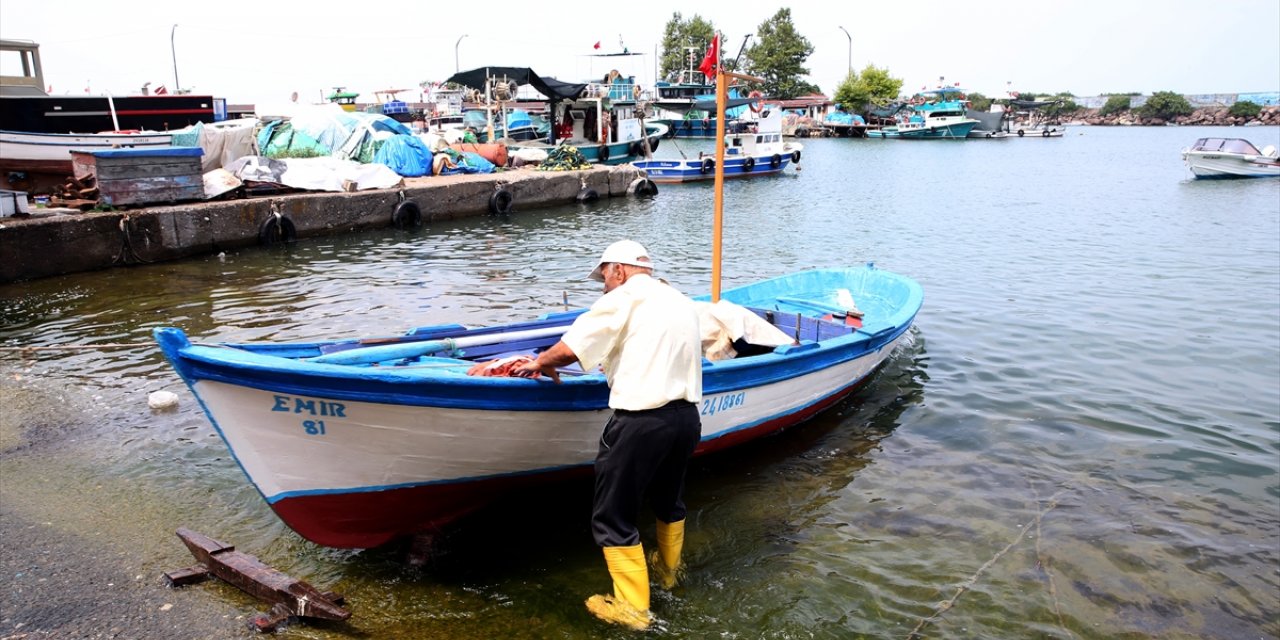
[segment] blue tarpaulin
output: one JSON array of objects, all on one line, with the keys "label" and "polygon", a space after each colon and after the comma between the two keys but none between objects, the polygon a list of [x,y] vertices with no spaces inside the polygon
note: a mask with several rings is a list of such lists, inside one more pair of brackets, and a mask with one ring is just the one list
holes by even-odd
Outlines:
[{"label": "blue tarpaulin", "polygon": [[421,140],[411,135],[395,135],[383,141],[373,158],[374,162],[386,165],[401,176],[414,177],[428,175],[431,171],[433,155]]}]

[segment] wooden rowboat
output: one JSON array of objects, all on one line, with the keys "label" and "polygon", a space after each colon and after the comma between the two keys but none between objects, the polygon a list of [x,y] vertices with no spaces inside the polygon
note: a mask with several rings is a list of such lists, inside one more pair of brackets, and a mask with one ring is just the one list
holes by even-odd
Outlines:
[{"label": "wooden rowboat", "polygon": [[[193,344],[179,328],[158,328],[154,334],[166,356],[195,395],[242,470],[279,517],[302,536],[324,546],[366,548],[440,527],[512,490],[591,471],[601,430],[608,416],[606,380],[599,372],[567,371],[562,385],[543,380],[467,376],[473,364],[512,354],[531,354],[554,343],[582,310],[548,315],[529,322],[473,329],[455,325],[425,327],[397,337],[295,344]],[[725,291],[720,298],[748,308],[797,340],[764,353],[704,363],[701,454],[726,448],[802,423],[847,396],[887,359],[905,339],[924,298],[921,287],[912,279],[869,266],[858,268],[804,271]],[[862,313],[860,326],[846,312],[852,300]]]}]

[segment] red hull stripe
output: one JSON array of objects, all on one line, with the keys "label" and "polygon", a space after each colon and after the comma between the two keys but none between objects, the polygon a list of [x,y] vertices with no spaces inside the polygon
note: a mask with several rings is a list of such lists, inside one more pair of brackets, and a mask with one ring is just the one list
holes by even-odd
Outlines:
[{"label": "red hull stripe", "polygon": [[[533,475],[507,476],[450,484],[439,483],[379,491],[299,495],[282,498],[271,505],[280,519],[303,537],[319,545],[341,548],[372,548],[406,535],[436,530],[516,489],[524,489],[591,473],[590,465]],[[694,455],[710,453],[738,445],[806,421],[835,404],[869,379],[869,374],[857,382],[801,410],[700,443]]]}]

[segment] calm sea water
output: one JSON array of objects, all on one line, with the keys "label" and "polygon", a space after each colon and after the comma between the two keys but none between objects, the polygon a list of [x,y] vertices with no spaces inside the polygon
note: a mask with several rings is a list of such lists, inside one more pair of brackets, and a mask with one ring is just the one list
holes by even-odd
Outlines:
[{"label": "calm sea water", "polygon": [[[1277,128],[1077,128],[1063,139],[950,142],[808,140],[799,173],[727,185],[725,245],[726,287],[804,268],[868,263],[919,279],[927,296],[910,341],[854,398],[795,431],[696,464],[689,481],[688,581],[673,594],[654,591],[662,635],[677,638],[1133,638],[1272,638],[1280,636],[1280,181],[1192,181],[1178,154],[1198,136],[1223,135],[1280,145]],[[235,465],[196,404],[155,348],[45,351],[38,358],[0,358],[0,459],[6,508],[75,533],[93,532],[152,551],[140,572],[153,575],[186,562],[171,530],[185,525],[226,540],[293,575],[344,593],[356,615],[347,626],[291,626],[286,638],[632,638],[590,619],[581,602],[610,584],[588,530],[590,486],[572,485],[496,506],[447,535],[426,567],[407,567],[398,550],[336,551],[308,544],[279,523]],[[147,343],[155,326],[176,325],[205,341],[302,340],[351,334],[384,335],[443,321],[483,325],[591,303],[599,288],[583,279],[603,246],[624,236],[647,244],[663,275],[691,295],[709,290],[711,185],[665,186],[655,200],[619,200],[432,224],[417,232],[381,231],[301,242],[289,251],[246,249],[225,256],[62,277],[0,287],[0,343],[6,346]],[[179,392],[180,411],[154,414],[145,405],[149,391]],[[224,598],[252,614],[258,605],[225,587],[183,597]],[[659,155],[696,154],[707,142],[664,143]]]}]

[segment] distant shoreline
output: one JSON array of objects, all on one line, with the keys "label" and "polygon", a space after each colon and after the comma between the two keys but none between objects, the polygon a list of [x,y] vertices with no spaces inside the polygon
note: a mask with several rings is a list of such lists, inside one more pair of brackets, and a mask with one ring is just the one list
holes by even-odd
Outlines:
[{"label": "distant shoreline", "polygon": [[1249,125],[1280,126],[1280,106],[1263,107],[1256,117],[1237,117],[1229,115],[1229,107],[1208,107],[1196,109],[1192,114],[1167,120],[1159,118],[1143,118],[1131,110],[1110,114],[1105,116],[1099,115],[1100,109],[1081,108],[1071,112],[1061,114],[1049,121],[1054,124],[1070,123],[1103,126],[1164,126],[1170,124],[1182,126],[1244,126]]}]

